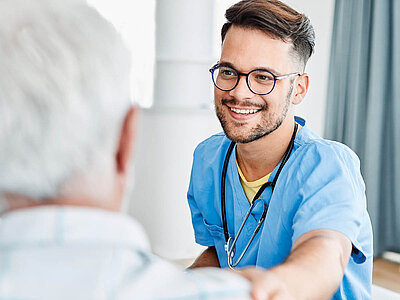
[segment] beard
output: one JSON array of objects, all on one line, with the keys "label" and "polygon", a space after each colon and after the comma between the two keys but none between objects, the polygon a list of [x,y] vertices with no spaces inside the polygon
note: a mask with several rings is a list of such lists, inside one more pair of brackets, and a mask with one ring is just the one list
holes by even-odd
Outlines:
[{"label": "beard", "polygon": [[[235,99],[230,99],[230,100],[223,98],[220,105],[215,104],[216,113],[226,136],[232,141],[236,143],[249,143],[257,140],[273,132],[278,129],[285,119],[288,113],[291,100],[291,96],[294,86],[293,88],[293,82],[286,96],[284,106],[282,112],[279,114],[275,112],[268,112],[269,108],[267,102],[262,105],[253,103],[249,101],[238,101]],[[239,103],[244,106],[253,107],[260,109],[259,113],[261,114],[261,121],[254,127],[246,130],[244,127],[248,124],[244,123],[233,123],[228,121],[226,115],[223,110],[223,106],[227,104],[238,105]]]}]

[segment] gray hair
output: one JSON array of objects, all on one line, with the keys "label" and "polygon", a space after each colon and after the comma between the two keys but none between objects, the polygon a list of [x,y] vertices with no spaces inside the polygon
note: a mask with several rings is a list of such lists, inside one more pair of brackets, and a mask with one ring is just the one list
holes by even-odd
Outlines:
[{"label": "gray hair", "polygon": [[130,54],[112,25],[102,18],[97,11],[78,0],[2,0],[0,4],[0,195],[6,193],[23,195],[38,199],[53,198],[59,196],[61,187],[78,174],[97,173],[109,170],[113,162],[123,120],[130,106]]}]

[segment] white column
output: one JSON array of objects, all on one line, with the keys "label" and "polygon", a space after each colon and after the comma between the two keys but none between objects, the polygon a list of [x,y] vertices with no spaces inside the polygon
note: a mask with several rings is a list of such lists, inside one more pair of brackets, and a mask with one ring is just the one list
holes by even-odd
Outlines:
[{"label": "white column", "polygon": [[155,16],[156,0],[132,0],[128,1],[124,0],[116,0],[112,1],[106,0],[86,0],[89,4],[97,9],[108,21],[112,23],[119,32],[132,53],[131,59],[132,61],[132,97],[135,102],[143,107],[150,107],[153,102],[153,86],[155,55],[155,29],[156,23]]},{"label": "white column", "polygon": [[[216,27],[215,13],[225,1],[205,0],[198,1],[188,0],[158,0],[156,10],[156,62],[154,100],[153,108],[142,111],[135,158],[135,188],[132,195],[129,212],[143,224],[150,238],[153,252],[169,259],[181,259],[196,257],[202,248],[195,244],[189,208],[187,202],[186,195],[189,182],[193,151],[197,144],[214,133],[220,132],[221,128],[213,110],[212,84],[209,69],[216,61],[219,54],[220,40],[215,46],[215,40],[219,39],[220,26]],[[224,8],[219,17],[222,21]]]},{"label": "white column", "polygon": [[328,80],[328,74],[332,33],[334,9],[335,0],[284,0],[284,2],[300,12],[306,14],[310,19],[316,33],[315,46],[315,51],[307,64],[306,71],[310,77],[310,83],[307,95],[301,104],[296,107],[296,115],[302,116],[307,120],[307,124],[317,133],[322,136],[324,131],[325,114]]}]

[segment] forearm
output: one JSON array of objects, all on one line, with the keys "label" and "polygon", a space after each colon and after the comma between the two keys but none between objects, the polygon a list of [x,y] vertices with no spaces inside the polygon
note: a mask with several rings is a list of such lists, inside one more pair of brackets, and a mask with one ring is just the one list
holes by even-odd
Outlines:
[{"label": "forearm", "polygon": [[291,253],[288,257],[285,262],[273,268],[267,270],[251,267],[240,270],[237,272],[252,282],[252,293],[253,299],[257,300],[294,299],[298,300],[307,299],[330,299],[338,287],[342,279],[345,268],[349,260],[351,249],[351,242],[347,237],[340,233],[330,230],[322,229],[308,232],[300,237],[293,246]]},{"label": "forearm", "polygon": [[309,239],[295,248],[284,263],[269,270],[274,274],[286,282],[290,293],[294,295],[296,299],[330,299],[338,287],[341,281],[349,258],[350,252],[347,247],[343,248],[335,239],[328,235],[323,235]]},{"label": "forearm", "polygon": [[217,254],[215,247],[208,247],[195,261],[189,268],[210,267],[220,267],[220,266]]}]

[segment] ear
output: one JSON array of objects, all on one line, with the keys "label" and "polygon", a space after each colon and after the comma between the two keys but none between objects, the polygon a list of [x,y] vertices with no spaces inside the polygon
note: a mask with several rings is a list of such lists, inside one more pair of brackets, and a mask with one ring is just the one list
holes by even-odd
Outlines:
[{"label": "ear", "polygon": [[137,108],[131,108],[126,115],[122,126],[120,139],[119,144],[116,155],[116,170],[118,174],[124,174],[127,172],[129,164],[132,154],[132,150],[134,143],[135,134],[136,128]]},{"label": "ear", "polygon": [[302,73],[296,80],[294,90],[294,96],[292,102],[292,103],[296,105],[302,102],[303,99],[307,93],[309,85],[309,77],[307,73]]}]

